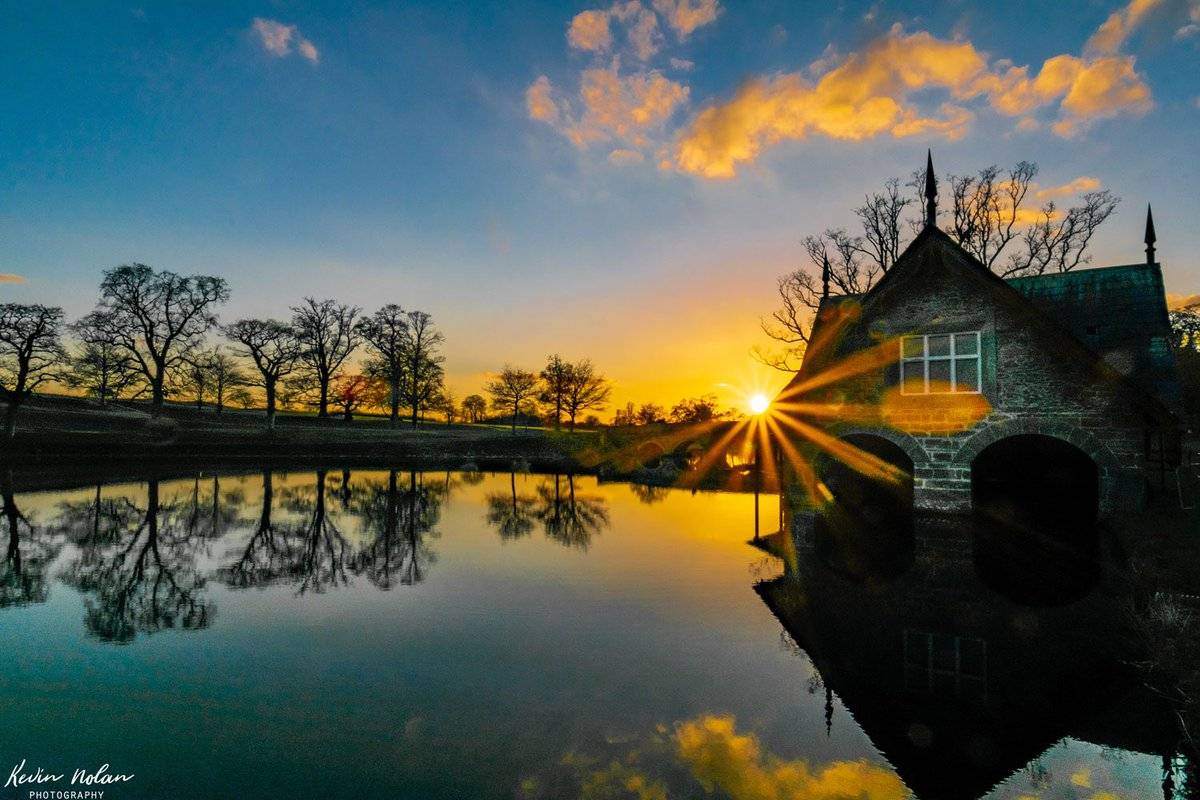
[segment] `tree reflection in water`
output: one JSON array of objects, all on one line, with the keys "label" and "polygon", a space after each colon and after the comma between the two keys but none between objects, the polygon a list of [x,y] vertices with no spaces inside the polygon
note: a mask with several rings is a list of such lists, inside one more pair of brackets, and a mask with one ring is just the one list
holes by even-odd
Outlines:
[{"label": "tree reflection in water", "polygon": [[[139,508],[128,496],[121,500],[128,507],[104,524],[98,522],[104,513],[101,504],[83,504],[85,530],[89,521],[95,535],[82,538],[79,555],[64,571],[61,579],[85,595],[85,628],[98,638],[122,643],[132,641],[138,633],[151,633],[167,628],[202,629],[211,623],[215,609],[203,595],[205,579],[197,569],[198,548],[203,540],[194,526],[198,519],[183,502],[161,500],[159,480],[148,481],[145,508]],[[119,527],[111,522],[128,519],[123,514],[132,514],[131,524]],[[68,508],[65,515],[69,517],[78,509]],[[71,524],[78,531],[80,519]]]},{"label": "tree reflection in water", "polygon": [[0,503],[8,538],[3,562],[0,566],[0,608],[46,602],[49,590],[46,570],[57,555],[61,546],[52,532],[33,524],[19,509],[14,496],[11,473],[0,476]]},{"label": "tree reflection in water", "polygon": [[[274,486],[272,473],[264,471],[262,505],[256,526],[235,561],[217,571],[222,581],[233,587],[261,587],[280,584],[295,585],[300,594],[349,584],[352,575],[361,574],[380,589],[390,589],[397,581],[406,586],[423,580],[425,566],[435,558],[425,539],[434,532],[450,482],[426,482],[420,473],[410,471],[403,485],[393,469],[383,481],[354,481],[349,469],[329,480],[325,470],[317,471],[314,484],[284,489],[281,506],[293,517],[299,516],[300,522],[279,524],[273,520]],[[358,517],[365,542],[355,550],[329,506]]]},{"label": "tree reflection in water", "polygon": [[528,536],[540,521],[546,537],[565,546],[586,549],[594,536],[603,531],[610,521],[605,498],[576,492],[574,475],[545,476],[532,494],[518,493],[514,472],[510,472],[510,491],[492,493],[486,496],[487,511],[486,519],[505,541]]},{"label": "tree reflection in water", "polygon": [[536,497],[526,494],[518,494],[515,479],[515,472],[510,472],[510,493],[489,493],[485,499],[487,506],[486,521],[496,529],[502,540],[511,540],[521,538],[531,533],[535,525],[535,511],[537,503]]},{"label": "tree reflection in water", "polygon": [[353,559],[354,573],[365,575],[372,584],[383,590],[391,589],[397,580],[403,585],[412,585],[424,579],[423,566],[433,562],[436,557],[426,540],[435,530],[440,517],[442,503],[450,493],[449,475],[443,483],[426,482],[423,475],[411,470],[402,489],[396,471],[389,471],[386,481],[368,484],[359,493],[353,509],[360,518],[366,540]]},{"label": "tree reflection in water", "polygon": [[577,494],[573,475],[562,476],[554,474],[552,484],[545,482],[537,487],[538,505],[536,516],[542,523],[547,537],[565,546],[587,549],[592,537],[608,526],[609,518],[605,501],[602,497]]}]

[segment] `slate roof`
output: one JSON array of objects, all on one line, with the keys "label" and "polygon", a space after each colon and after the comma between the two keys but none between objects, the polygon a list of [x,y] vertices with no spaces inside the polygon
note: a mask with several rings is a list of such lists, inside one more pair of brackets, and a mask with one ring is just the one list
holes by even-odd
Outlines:
[{"label": "slate roof", "polygon": [[1067,329],[1111,366],[1160,399],[1172,410],[1180,408],[1181,396],[1169,341],[1170,329],[1160,265],[1141,263],[1009,279],[1007,283]]}]

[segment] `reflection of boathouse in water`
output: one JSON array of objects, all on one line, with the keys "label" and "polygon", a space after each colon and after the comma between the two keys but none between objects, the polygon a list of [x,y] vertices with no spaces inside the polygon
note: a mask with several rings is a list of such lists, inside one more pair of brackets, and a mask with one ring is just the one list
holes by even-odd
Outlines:
[{"label": "reflection of boathouse in water", "polygon": [[[1059,742],[1071,740],[1148,756],[1153,770],[1163,764],[1163,796],[1168,798],[1191,779],[1175,765],[1180,738],[1173,711],[1161,697],[1147,690],[1134,666],[1138,652],[1119,577],[1097,572],[1067,588],[1056,584],[1073,565],[1043,552],[1040,569],[998,580],[987,572],[989,560],[1005,561],[1007,554],[986,552],[986,540],[975,540],[973,549],[955,553],[928,544],[934,537],[918,537],[916,546],[903,529],[876,532],[908,541],[883,559],[876,548],[813,546],[791,551],[789,538],[779,535],[766,538],[767,549],[786,548],[787,574],[756,585],[760,596],[812,663],[827,693],[827,721],[836,728],[841,713],[848,713],[915,796],[924,800],[961,800],[982,797],[1014,775],[1025,781]],[[1028,603],[1023,582],[1046,581],[1040,604]]]},{"label": "reflection of boathouse in water", "polygon": [[[1015,500],[1014,509],[1049,500],[1067,512],[1092,518],[1141,506],[1148,486],[1179,462],[1179,398],[1160,266],[1155,260],[1153,222],[1147,215],[1145,263],[1002,280],[936,226],[936,185],[930,160],[926,184],[926,226],[878,283],[862,296],[829,296],[828,278],[802,369],[775,401],[778,412],[794,414],[853,445],[868,465],[886,461],[904,475],[901,488],[919,509],[962,513],[997,494]],[[816,476],[837,495],[844,465],[819,463]]]}]

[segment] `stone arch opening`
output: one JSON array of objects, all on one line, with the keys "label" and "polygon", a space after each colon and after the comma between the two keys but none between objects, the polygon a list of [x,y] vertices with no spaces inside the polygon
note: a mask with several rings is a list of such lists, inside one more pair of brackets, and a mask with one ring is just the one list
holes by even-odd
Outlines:
[{"label": "stone arch opening", "polygon": [[815,522],[815,551],[831,569],[847,578],[864,583],[885,582],[906,572],[912,563],[914,548],[912,529],[913,492],[913,460],[903,448],[887,438],[870,433],[847,433],[838,438],[859,451],[875,457],[897,468],[903,477],[898,482],[854,469],[842,459],[826,454],[819,460],[818,474],[833,498]]},{"label": "stone arch opening", "polygon": [[1076,446],[1059,438],[1033,433],[1026,433],[1005,438],[988,445],[976,456],[971,465],[973,502],[977,509],[985,509],[1036,525],[1061,521],[1094,526],[1099,509],[1100,487],[1100,470],[1093,458]]},{"label": "stone arch opening", "polygon": [[1097,525],[1101,494],[1101,468],[1087,452],[1061,438],[1033,433],[1023,433],[997,440],[982,449],[971,464],[973,506],[975,511],[974,561],[982,579],[1004,593],[1028,604],[1051,605],[1072,600],[1091,588],[1098,576],[1097,554],[1099,541]]}]

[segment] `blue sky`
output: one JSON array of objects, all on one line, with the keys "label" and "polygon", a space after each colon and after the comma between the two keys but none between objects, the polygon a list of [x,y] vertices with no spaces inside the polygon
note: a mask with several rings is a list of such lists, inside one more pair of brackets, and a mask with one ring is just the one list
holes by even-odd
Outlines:
[{"label": "blue sky", "polygon": [[[334,296],[369,308],[391,301],[430,311],[446,331],[451,385],[462,396],[507,360],[534,368],[551,352],[592,357],[618,384],[617,399],[666,401],[729,383],[769,387],[780,379],[754,366],[748,350],[763,341],[756,320],[773,308],[774,276],[803,264],[799,238],[830,225],[850,225],[849,207],[888,177],[908,175],[931,146],[939,169],[952,172],[1027,159],[1039,161],[1043,191],[1088,177],[1124,198],[1094,246],[1096,264],[1138,261],[1145,202],[1153,202],[1169,291],[1200,294],[1200,166],[1200,6],[1194,1],[947,4],[747,2],[621,0],[617,3],[156,3],[13,3],[0,12],[0,272],[25,281],[0,283],[0,296],[62,304],[75,316],[92,306],[101,269],[134,260],[181,272],[208,272],[229,278],[234,296],[222,317],[284,314],[303,295]],[[830,72],[872,95],[831,126]],[[1068,55],[1074,83],[1049,88],[1046,60]],[[588,82],[608,81],[618,94],[587,99]]]}]

